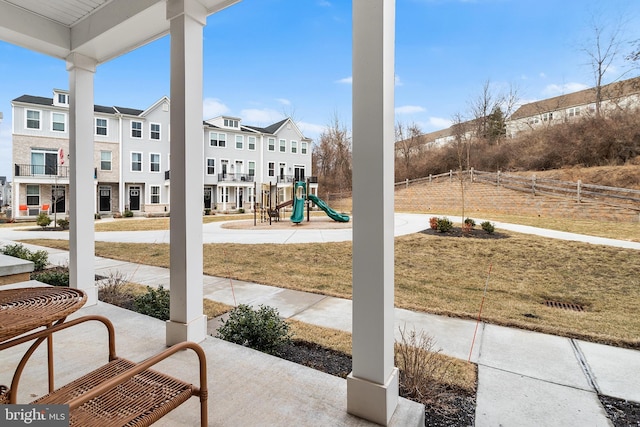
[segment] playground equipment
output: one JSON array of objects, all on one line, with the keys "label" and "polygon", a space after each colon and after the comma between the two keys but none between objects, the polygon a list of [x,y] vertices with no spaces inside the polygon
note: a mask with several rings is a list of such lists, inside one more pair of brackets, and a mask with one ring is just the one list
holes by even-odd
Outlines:
[{"label": "playground equipment", "polygon": [[308,207],[308,201],[312,202],[325,212],[329,217],[335,221],[342,222],[349,222],[350,218],[348,215],[339,213],[328,206],[323,200],[312,194],[308,194],[306,191],[307,186],[305,182],[299,181],[294,184],[293,212],[290,218],[291,222],[298,224],[304,220],[304,210],[306,204]]}]

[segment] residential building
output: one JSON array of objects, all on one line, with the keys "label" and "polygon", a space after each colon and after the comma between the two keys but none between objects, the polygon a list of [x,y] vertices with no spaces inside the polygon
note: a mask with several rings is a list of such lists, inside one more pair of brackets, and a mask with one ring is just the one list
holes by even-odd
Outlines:
[{"label": "residential building", "polygon": [[[202,208],[215,210],[254,209],[256,202],[263,203],[256,195],[267,191],[273,201],[285,201],[292,198],[294,181],[308,179],[311,174],[311,140],[305,137],[293,121],[287,118],[265,128],[243,124],[241,118],[221,116],[203,122],[203,149],[204,155]],[[92,180],[94,185],[94,210],[97,214],[109,215],[130,210],[136,215],[162,215],[169,212],[170,200],[170,149],[169,136],[170,100],[165,96],[144,110],[114,106],[94,105],[94,163]],[[33,217],[41,212],[64,213],[68,212],[69,166],[69,142],[68,125],[69,91],[54,89],[52,98],[24,95],[12,101],[13,115],[14,217]],[[309,190],[317,195],[317,183],[313,179]]]},{"label": "residential building", "polygon": [[[508,136],[513,137],[519,133],[557,124],[578,120],[585,117],[593,117],[596,113],[596,88],[591,88],[526,104],[516,110],[510,117],[506,124]],[[605,85],[600,88],[601,92],[600,112],[604,115],[609,115],[617,111],[623,111],[640,106],[640,77],[634,78]]]}]

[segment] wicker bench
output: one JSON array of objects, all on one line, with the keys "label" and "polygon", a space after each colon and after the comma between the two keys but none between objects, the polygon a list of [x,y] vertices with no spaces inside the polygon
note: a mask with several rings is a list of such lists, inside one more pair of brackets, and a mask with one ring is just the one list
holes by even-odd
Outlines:
[{"label": "wicker bench", "polygon": [[[113,325],[106,317],[91,315],[72,320],[41,331],[21,339],[25,341],[35,340],[44,340],[53,333],[87,321],[100,321],[106,326],[109,334],[109,362],[97,369],[84,375],[68,384],[49,393],[32,402],[34,404],[68,404],[70,409],[70,426],[149,426],[193,396],[199,397],[201,414],[201,426],[207,426],[208,422],[207,403],[208,397],[205,353],[199,345],[191,342],[182,342],[171,347],[158,354],[138,363],[117,357],[115,353],[115,335]],[[190,349],[197,354],[199,361],[199,387],[150,368],[179,351]],[[18,379],[14,378],[16,385],[21,373],[17,372]],[[17,392],[12,386],[11,393]]]}]

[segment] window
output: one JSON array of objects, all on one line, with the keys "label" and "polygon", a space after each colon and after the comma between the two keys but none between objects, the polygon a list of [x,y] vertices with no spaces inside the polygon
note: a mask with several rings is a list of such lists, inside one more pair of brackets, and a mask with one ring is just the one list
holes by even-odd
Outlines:
[{"label": "window", "polygon": [[101,170],[105,171],[109,171],[112,170],[112,152],[110,151],[101,151],[100,154],[101,157],[100,162],[100,166]]},{"label": "window", "polygon": [[222,147],[226,147],[226,134],[222,133],[212,132],[211,131],[209,135],[210,137],[210,146],[215,147],[215,146]]},{"label": "window", "polygon": [[68,100],[69,98],[67,94],[58,93],[60,94],[57,95],[58,103],[59,104],[66,105],[69,103]]},{"label": "window", "polygon": [[235,145],[236,149],[243,149],[244,141],[244,136],[242,135],[236,135],[235,138]]},{"label": "window", "polygon": [[580,114],[580,107],[569,108],[569,117],[579,116]]},{"label": "window", "polygon": [[275,176],[275,163],[273,162],[269,162],[268,165],[268,176],[272,177]]},{"label": "window", "polygon": [[280,139],[279,142],[279,151],[283,153],[286,152],[286,140],[282,139]]},{"label": "window", "polygon": [[301,142],[301,154],[307,154],[307,142]]},{"label": "window", "polygon": [[153,172],[160,172],[160,154],[154,153],[150,153],[150,171]]},{"label": "window", "polygon": [[26,128],[29,129],[40,129],[41,118],[41,112],[36,110],[26,110]]},{"label": "window", "polygon": [[33,185],[27,185],[26,187],[26,191],[27,205],[32,206],[39,206],[40,202],[39,185],[35,185],[31,184]]},{"label": "window", "polygon": [[206,161],[206,171],[207,175],[215,175],[215,159],[213,158],[207,158]]},{"label": "window", "polygon": [[150,186],[150,203],[153,204],[159,204],[160,202],[160,186],[155,185],[151,185],[153,186]]},{"label": "window", "polygon": [[160,140],[160,124],[156,123],[151,123],[150,126],[150,139],[155,140]]},{"label": "window", "polygon": [[248,164],[248,175],[251,176],[255,176],[255,168],[256,164],[255,161],[249,161]]},{"label": "window", "polygon": [[136,121],[132,121],[131,124],[131,137],[134,138],[142,138],[142,122]]},{"label": "window", "polygon": [[224,119],[224,125],[225,127],[229,127],[238,128],[239,124],[238,120],[226,119]]},{"label": "window", "polygon": [[52,131],[64,132],[66,127],[65,125],[66,123],[66,115],[63,113],[54,113],[56,112],[52,113]]},{"label": "window", "polygon": [[96,135],[107,136],[107,120],[102,118],[97,118],[95,119],[96,127]]},{"label": "window", "polygon": [[256,148],[256,137],[252,136],[249,136],[248,139],[248,149],[251,150],[255,150]]},{"label": "window", "polygon": [[268,151],[275,151],[275,138],[268,138]]},{"label": "window", "polygon": [[229,161],[227,160],[222,159],[221,162],[221,172],[223,176],[223,178],[226,177],[226,176],[229,171]]},{"label": "window", "polygon": [[543,121],[553,120],[553,113],[551,112],[549,113],[544,113],[543,116]]},{"label": "window", "polygon": [[31,171],[32,175],[57,175],[58,169],[58,156],[57,151],[50,151],[36,150],[31,152]]},{"label": "window", "polygon": [[141,172],[142,170],[142,153],[138,152],[132,152],[131,155],[131,171],[137,171]]},{"label": "window", "polygon": [[293,141],[293,140],[290,142],[291,146],[291,153],[296,154],[297,152],[297,141]]}]

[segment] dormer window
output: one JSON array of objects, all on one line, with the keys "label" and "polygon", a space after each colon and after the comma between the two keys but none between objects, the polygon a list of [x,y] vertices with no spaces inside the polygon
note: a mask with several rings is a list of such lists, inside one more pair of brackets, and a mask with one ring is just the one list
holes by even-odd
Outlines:
[{"label": "dormer window", "polygon": [[239,126],[239,121],[234,119],[229,119],[225,118],[224,121],[224,126],[227,127],[238,128]]},{"label": "dormer window", "polygon": [[54,96],[53,100],[55,106],[59,106],[68,107],[69,105],[69,94],[65,92],[55,91],[54,92]]}]

